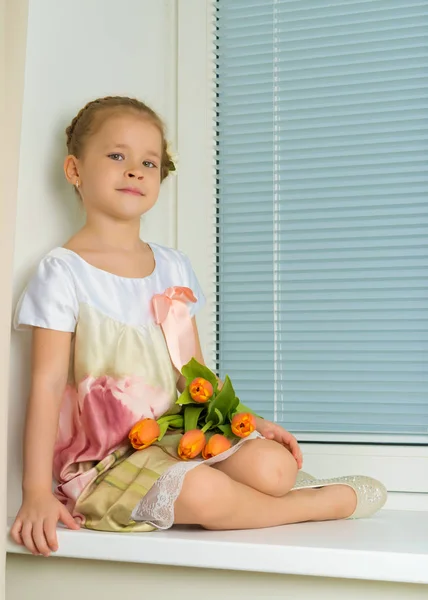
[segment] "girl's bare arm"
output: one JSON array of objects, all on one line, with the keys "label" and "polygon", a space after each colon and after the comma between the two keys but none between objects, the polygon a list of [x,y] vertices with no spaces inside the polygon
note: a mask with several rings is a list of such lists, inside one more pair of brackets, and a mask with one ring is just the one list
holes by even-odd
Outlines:
[{"label": "girl's bare arm", "polygon": [[71,333],[39,328],[34,328],[32,342],[32,355],[31,388],[26,417],[24,441],[24,459],[23,494],[33,491],[45,491],[50,492],[52,487],[52,473],[53,451],[58,426],[59,412],[63,394],[67,381],[70,352]]},{"label": "girl's bare arm", "polygon": [[11,534],[16,543],[24,544],[32,553],[48,555],[50,551],[57,549],[56,526],[59,519],[70,528],[78,528],[70,514],[65,508],[52,494],[52,474],[53,454],[58,425],[60,406],[67,381],[70,353],[71,333],[38,328],[34,328],[32,344],[32,361],[31,388],[26,418],[24,441],[23,499],[21,508],[12,527]]}]

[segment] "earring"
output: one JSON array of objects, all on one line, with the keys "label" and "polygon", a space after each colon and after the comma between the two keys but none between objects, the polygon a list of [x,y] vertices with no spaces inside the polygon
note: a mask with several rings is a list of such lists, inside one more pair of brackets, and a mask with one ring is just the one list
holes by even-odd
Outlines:
[{"label": "earring", "polygon": [[75,183],[76,190],[77,189],[78,189],[80,184],[79,179],[77,179]]}]

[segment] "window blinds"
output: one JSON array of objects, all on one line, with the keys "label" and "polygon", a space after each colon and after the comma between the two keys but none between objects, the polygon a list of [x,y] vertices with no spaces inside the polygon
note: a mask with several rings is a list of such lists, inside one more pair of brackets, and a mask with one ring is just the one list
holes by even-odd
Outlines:
[{"label": "window blinds", "polygon": [[357,440],[362,433],[375,441],[385,435],[410,442],[428,443],[428,0],[303,1],[295,0],[216,0],[218,201],[217,205],[218,366],[220,375],[229,374],[242,401],[306,439]]}]

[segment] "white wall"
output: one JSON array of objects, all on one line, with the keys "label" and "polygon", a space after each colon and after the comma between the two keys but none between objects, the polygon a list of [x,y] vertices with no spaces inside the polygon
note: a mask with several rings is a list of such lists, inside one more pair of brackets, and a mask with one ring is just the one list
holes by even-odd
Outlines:
[{"label": "white wall", "polygon": [[[19,177],[15,254],[13,269],[13,299],[15,304],[31,271],[43,254],[55,246],[63,244],[82,221],[82,213],[78,200],[63,176],[62,164],[65,153],[65,129],[75,114],[89,100],[109,94],[136,96],[153,106],[165,120],[174,146],[176,135],[176,97],[175,0],[128,0],[121,2],[112,0],[29,0],[29,11]],[[28,373],[30,334],[12,332],[10,380],[8,515],[14,515],[20,502],[21,456],[21,431],[29,385]],[[175,245],[175,181],[173,177],[164,182],[158,205],[144,218],[143,233],[145,239]]]}]

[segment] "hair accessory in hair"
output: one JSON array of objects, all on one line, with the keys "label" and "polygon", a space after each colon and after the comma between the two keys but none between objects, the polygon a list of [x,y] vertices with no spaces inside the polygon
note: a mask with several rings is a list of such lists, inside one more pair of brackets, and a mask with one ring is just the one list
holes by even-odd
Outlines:
[{"label": "hair accessory in hair", "polygon": [[177,170],[178,156],[172,152],[171,147],[171,143],[167,141],[167,151],[168,155],[170,158],[170,160],[167,166],[170,172],[176,174]]}]

